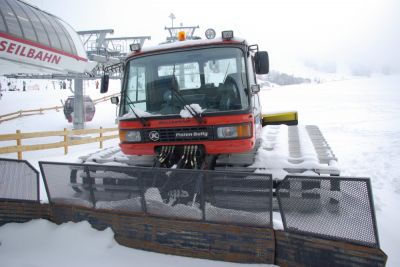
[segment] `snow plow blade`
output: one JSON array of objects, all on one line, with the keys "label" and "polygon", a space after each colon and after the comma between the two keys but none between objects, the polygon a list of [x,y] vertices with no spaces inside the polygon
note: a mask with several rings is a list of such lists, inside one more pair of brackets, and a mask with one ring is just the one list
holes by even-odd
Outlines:
[{"label": "snow plow blade", "polygon": [[[110,226],[115,229],[117,241],[128,246],[147,249],[164,253],[238,262],[253,262],[277,264],[281,266],[325,266],[328,262],[330,266],[385,266],[387,257],[380,249],[370,183],[368,178],[341,177],[301,176],[291,175],[282,180],[276,191],[279,205],[279,215],[272,211],[273,185],[271,175],[245,172],[192,170],[130,167],[81,164],[67,164],[52,162],[39,162],[52,207],[73,205],[72,213],[78,211],[79,215],[67,213],[64,208],[55,213],[61,221],[78,218],[84,219],[86,214],[90,211],[90,223],[103,227]],[[145,231],[142,236],[129,234],[135,224],[130,221],[129,226],[119,229],[121,222],[126,223],[128,214],[132,220],[141,220],[146,217],[145,227],[133,231]],[[118,215],[121,211],[124,216],[120,223]],[[104,219],[109,217],[113,213],[111,222]]]},{"label": "snow plow blade", "polygon": [[296,111],[287,111],[289,112],[273,113],[267,113],[262,115],[262,126],[271,125],[278,125],[282,124],[289,125],[298,125],[298,112]]},{"label": "snow plow blade", "polygon": [[[110,200],[115,204],[119,201],[124,201],[135,198],[144,198],[151,201],[156,200],[168,207],[181,206],[185,205],[198,210],[201,217],[212,216],[205,211],[218,212],[218,209],[228,209],[232,211],[244,212],[269,213],[272,203],[270,197],[272,189],[272,177],[267,174],[259,174],[217,171],[204,171],[179,169],[129,167],[81,164],[61,165],[56,167],[52,163],[51,167],[60,168],[60,172],[69,174],[62,178],[66,183],[66,187],[72,188],[74,201],[93,202],[92,206],[96,207]],[[270,225],[271,218],[258,218],[260,225]],[[57,200],[65,201],[63,196]]]}]

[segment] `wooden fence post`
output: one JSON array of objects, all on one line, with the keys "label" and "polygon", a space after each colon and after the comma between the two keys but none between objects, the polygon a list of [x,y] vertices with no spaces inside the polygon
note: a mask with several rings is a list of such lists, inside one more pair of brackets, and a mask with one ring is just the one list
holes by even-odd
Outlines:
[{"label": "wooden fence post", "polygon": [[63,132],[64,140],[64,155],[68,154],[68,137],[67,139],[68,133],[66,128],[64,128],[64,134]]},{"label": "wooden fence post", "polygon": [[104,128],[100,127],[100,149],[104,148],[103,147],[103,129]]},{"label": "wooden fence post", "polygon": [[[20,130],[16,130],[17,138],[16,136],[17,148],[20,149],[21,149],[21,132]],[[17,154],[18,160],[22,160],[22,151],[18,151]]]}]

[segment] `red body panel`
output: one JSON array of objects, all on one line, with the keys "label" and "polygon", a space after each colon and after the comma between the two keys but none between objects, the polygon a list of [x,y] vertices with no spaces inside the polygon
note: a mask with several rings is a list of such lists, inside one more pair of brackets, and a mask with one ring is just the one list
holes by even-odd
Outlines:
[{"label": "red body panel", "polygon": [[251,123],[252,133],[251,138],[230,140],[213,140],[195,141],[163,142],[131,143],[121,143],[120,146],[123,153],[131,155],[155,155],[155,147],[166,145],[189,145],[193,144],[200,145],[204,145],[207,154],[219,154],[240,153],[249,151],[253,149],[255,142],[254,118],[252,114],[242,114],[238,115],[230,115],[210,117],[204,117],[204,123],[200,124],[193,118],[185,118],[148,120],[150,125],[145,127],[138,121],[119,121],[119,128],[122,130],[126,130],[130,129],[134,130],[147,129],[155,129],[179,127],[206,126],[212,126],[244,123],[248,122]]},{"label": "red body panel", "polygon": [[[119,121],[119,130],[133,130],[152,129],[156,130],[164,128],[175,128],[203,126],[209,127],[221,125],[228,125],[246,123],[251,123],[251,137],[248,138],[224,140],[198,140],[194,141],[188,140],[183,141],[165,142],[155,141],[157,142],[128,143],[121,142],[120,146],[123,153],[131,155],[154,155],[156,147],[162,146],[183,145],[203,145],[207,154],[219,154],[240,153],[247,152],[253,149],[255,144],[256,134],[254,124],[254,117],[249,110],[248,114],[243,114],[212,116],[203,117],[203,123],[200,124],[195,118],[174,118],[170,119],[166,118],[162,119],[145,118],[149,126],[143,126],[141,122],[137,120],[125,121]],[[207,47],[217,45],[241,45],[246,46],[247,44],[244,39],[236,38],[229,40],[224,40],[220,37],[212,40],[191,40],[187,41],[170,43],[147,48],[143,48],[139,51],[132,52],[127,58],[127,60],[133,58],[155,53],[163,53],[167,51],[179,51],[183,49]]]}]

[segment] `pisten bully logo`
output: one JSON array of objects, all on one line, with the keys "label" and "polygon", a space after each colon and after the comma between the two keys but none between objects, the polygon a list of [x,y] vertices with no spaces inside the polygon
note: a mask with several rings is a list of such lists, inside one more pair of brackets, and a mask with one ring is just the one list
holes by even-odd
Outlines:
[{"label": "pisten bully logo", "polygon": [[159,133],[156,131],[151,131],[150,133],[149,131],[149,136],[150,140],[154,141],[158,141],[160,136],[159,137]]}]

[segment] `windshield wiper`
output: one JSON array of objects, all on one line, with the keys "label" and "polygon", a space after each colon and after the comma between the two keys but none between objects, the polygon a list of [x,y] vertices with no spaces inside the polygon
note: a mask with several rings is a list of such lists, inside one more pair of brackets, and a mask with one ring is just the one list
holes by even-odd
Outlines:
[{"label": "windshield wiper", "polygon": [[171,86],[172,86],[172,91],[174,94],[176,98],[184,107],[184,109],[188,110],[188,111],[200,124],[203,123],[203,119],[200,113],[198,112],[192,107],[188,104],[184,98],[180,93],[178,89],[177,78],[176,80],[175,71],[175,66],[174,64],[173,71],[173,78]]},{"label": "windshield wiper", "polygon": [[228,72],[230,66],[230,62],[228,62],[228,65],[225,72],[224,78],[222,83],[224,84],[226,80]]},{"label": "windshield wiper", "polygon": [[133,105],[133,103],[129,97],[128,94],[125,93],[126,98],[128,99],[129,103],[128,105],[132,112],[136,117],[137,118],[138,118],[143,126],[149,126],[149,123],[142,117],[137,114],[132,107],[131,104]]}]

